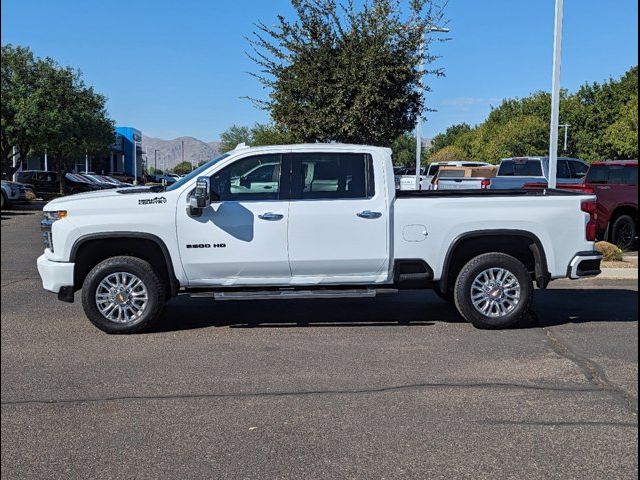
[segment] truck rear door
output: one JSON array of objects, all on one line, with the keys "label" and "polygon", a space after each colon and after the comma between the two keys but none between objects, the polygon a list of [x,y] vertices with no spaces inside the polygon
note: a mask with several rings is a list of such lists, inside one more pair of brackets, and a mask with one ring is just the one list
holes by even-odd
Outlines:
[{"label": "truck rear door", "polygon": [[294,283],[364,283],[382,281],[380,276],[387,276],[389,257],[389,219],[381,164],[375,165],[370,154],[331,152],[319,153],[311,152],[286,154],[291,162],[291,193],[288,230],[289,262]]}]

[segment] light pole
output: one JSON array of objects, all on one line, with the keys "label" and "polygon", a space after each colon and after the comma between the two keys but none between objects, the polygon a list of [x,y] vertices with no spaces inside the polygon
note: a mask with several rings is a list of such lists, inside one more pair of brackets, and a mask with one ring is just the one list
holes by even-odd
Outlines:
[{"label": "light pole", "polygon": [[85,154],[85,174],[89,173],[89,165],[88,152],[86,149]]},{"label": "light pole", "polygon": [[48,171],[48,161],[47,152],[47,148],[45,148],[44,155],[44,170],[47,171]]},{"label": "light pole", "polygon": [[157,175],[157,155],[158,149],[154,149],[154,175]]},{"label": "light pole", "polygon": [[568,144],[568,128],[572,125],[564,123],[566,124],[562,124],[558,126],[561,128],[564,128],[564,138],[563,151],[565,151],[566,152]]},{"label": "light pole", "polygon": [[[420,187],[421,152],[422,146],[422,125],[421,113],[419,113],[416,119],[416,124],[415,128],[416,136],[416,158],[415,189],[419,191]],[[424,53],[426,46],[426,42],[423,36],[420,48],[420,63],[419,67],[420,71],[420,90],[419,88],[420,97],[422,98],[424,94],[423,80],[424,70]],[[450,32],[449,28],[430,26],[425,29],[425,33],[432,32],[446,33]]]},{"label": "light pole", "polygon": [[559,120],[560,86],[561,59],[562,45],[563,0],[556,0],[555,9],[554,43],[552,85],[551,115],[550,126],[549,168],[549,176],[548,187],[553,190],[557,185],[557,159]]}]

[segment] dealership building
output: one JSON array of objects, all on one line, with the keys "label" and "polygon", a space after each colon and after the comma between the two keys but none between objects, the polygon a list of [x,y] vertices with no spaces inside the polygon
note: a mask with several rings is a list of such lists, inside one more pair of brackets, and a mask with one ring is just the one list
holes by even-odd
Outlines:
[{"label": "dealership building", "polygon": [[[142,176],[144,167],[141,131],[132,127],[115,127],[115,142],[110,146],[108,155],[94,156],[86,156],[75,159],[73,164],[68,163],[70,169],[74,172],[82,172],[87,171],[101,174],[118,173],[133,177],[135,172],[140,180]],[[22,170],[43,170],[52,169],[53,165],[44,156],[30,156],[22,165]],[[133,167],[137,164],[137,168]]]}]

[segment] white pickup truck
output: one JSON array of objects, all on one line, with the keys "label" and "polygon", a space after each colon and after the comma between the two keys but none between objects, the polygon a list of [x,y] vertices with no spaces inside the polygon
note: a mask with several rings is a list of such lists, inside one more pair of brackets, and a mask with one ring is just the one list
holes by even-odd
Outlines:
[{"label": "white pickup truck", "polygon": [[533,297],[533,282],[543,289],[551,280],[564,277],[577,278],[599,274],[601,255],[593,250],[595,196],[563,191],[431,191],[395,192],[391,150],[377,147],[335,144],[253,147],[241,146],[208,162],[169,187],[137,187],[82,193],[57,199],[45,205],[42,227],[46,250],[36,261],[45,289],[57,293],[60,300],[72,302],[79,289],[85,313],[98,328],[110,333],[137,332],[160,317],[165,302],[179,293],[209,295],[215,300],[371,297],[408,288],[433,289],[456,306],[462,316],[479,328],[513,327],[527,316]]}]

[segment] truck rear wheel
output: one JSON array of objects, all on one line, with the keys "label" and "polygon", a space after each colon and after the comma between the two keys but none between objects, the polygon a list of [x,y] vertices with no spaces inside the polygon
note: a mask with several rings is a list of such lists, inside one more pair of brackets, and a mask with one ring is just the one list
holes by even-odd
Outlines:
[{"label": "truck rear wheel", "polygon": [[525,320],[528,316],[533,296],[533,285],[531,277],[524,264],[512,256],[500,253],[489,253],[477,256],[468,262],[463,268],[457,278],[454,291],[455,304],[460,314],[477,328],[492,329],[507,328],[516,326]]},{"label": "truck rear wheel", "polygon": [[138,258],[129,256],[118,256],[104,260],[93,268],[85,279],[82,291],[82,302],[85,313],[91,322],[100,329],[111,334],[134,333],[142,330],[154,322],[159,316],[165,304],[165,289],[159,277],[148,262]]}]

